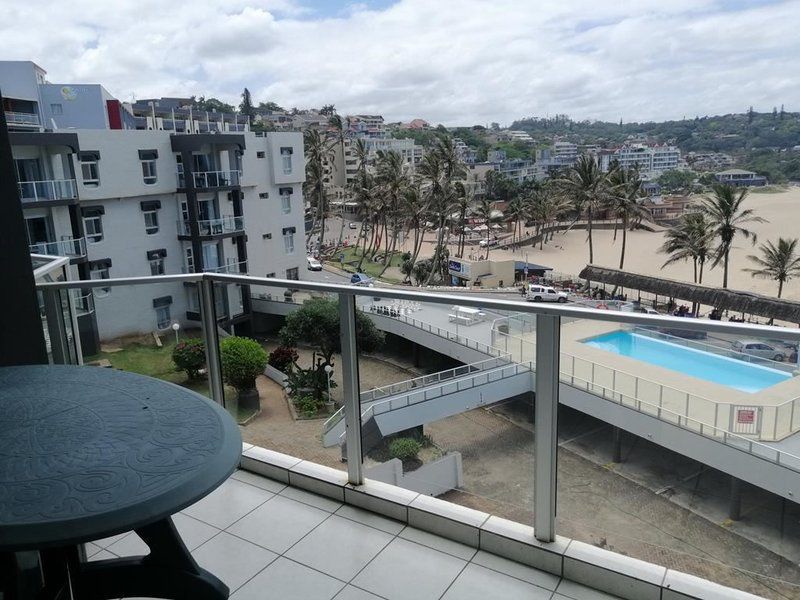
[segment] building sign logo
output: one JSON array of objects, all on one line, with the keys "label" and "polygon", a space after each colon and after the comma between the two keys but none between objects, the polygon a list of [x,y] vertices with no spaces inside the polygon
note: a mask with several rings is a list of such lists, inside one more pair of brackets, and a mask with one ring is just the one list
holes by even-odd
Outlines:
[{"label": "building sign logo", "polygon": [[755,424],[755,410],[751,409],[737,409],[737,424]]},{"label": "building sign logo", "polygon": [[73,88],[69,86],[63,86],[60,91],[63,99],[68,101],[72,101],[76,99],[77,95],[77,91]]}]

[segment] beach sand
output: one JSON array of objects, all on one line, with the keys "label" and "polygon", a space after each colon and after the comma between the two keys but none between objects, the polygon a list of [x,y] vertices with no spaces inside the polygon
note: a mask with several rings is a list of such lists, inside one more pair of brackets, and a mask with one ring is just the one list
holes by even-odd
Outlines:
[{"label": "beach sand", "polygon": [[[757,234],[759,243],[768,240],[776,243],[779,236],[791,238],[800,236],[800,187],[792,187],[787,190],[773,193],[751,193],[745,201],[746,207],[754,209],[757,215],[767,220],[767,223],[753,223],[748,227]],[[515,250],[491,249],[490,258],[524,260],[526,255],[530,262],[545,265],[563,273],[577,275],[588,262],[587,234],[585,230],[574,230],[567,233],[556,233],[553,240],[541,250],[528,246]],[[630,271],[692,282],[692,262],[662,266],[667,257],[657,251],[664,241],[664,234],[640,230],[628,231],[624,269]],[[773,296],[777,294],[777,282],[753,277],[741,269],[753,266],[746,256],[758,253],[748,240],[737,235],[731,255],[729,287]],[[615,268],[619,266],[621,232],[614,243],[612,230],[595,230],[594,235],[594,264]],[[710,270],[707,264],[703,283],[710,286],[722,286],[722,265]],[[800,279],[789,281],[784,287],[783,298],[800,299]],[[432,255],[434,234],[428,234],[421,255],[428,256]],[[464,254],[486,252],[475,247]]]}]

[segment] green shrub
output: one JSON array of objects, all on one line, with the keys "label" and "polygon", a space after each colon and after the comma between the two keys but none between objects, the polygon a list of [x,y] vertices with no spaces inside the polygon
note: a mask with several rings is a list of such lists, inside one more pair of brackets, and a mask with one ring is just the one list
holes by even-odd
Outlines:
[{"label": "green shrub", "polygon": [[298,409],[307,417],[312,417],[316,415],[319,409],[320,405],[318,400],[312,396],[308,395],[309,396],[303,396],[294,401]]},{"label": "green shrub", "polygon": [[205,364],[205,346],[203,340],[195,338],[182,340],[174,348],[172,354],[172,359],[176,366],[177,370],[186,372],[189,379],[195,379],[199,377],[199,372]]},{"label": "green shrub", "polygon": [[421,444],[417,441],[411,438],[396,438],[389,443],[389,453],[392,458],[396,458],[404,462],[416,459],[418,454],[421,449]]},{"label": "green shrub", "polygon": [[297,361],[298,355],[295,349],[287,346],[277,346],[269,355],[268,364],[282,372],[286,373],[291,369],[293,364]]},{"label": "green shrub", "polygon": [[255,378],[262,374],[267,363],[267,353],[256,341],[249,338],[232,336],[222,340],[220,344],[220,350],[223,378],[228,383],[240,392],[255,389]]}]

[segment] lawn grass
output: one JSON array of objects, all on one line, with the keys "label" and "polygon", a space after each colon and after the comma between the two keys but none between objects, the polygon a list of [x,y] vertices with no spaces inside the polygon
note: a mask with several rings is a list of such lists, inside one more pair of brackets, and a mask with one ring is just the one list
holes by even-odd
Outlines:
[{"label": "lawn grass", "polygon": [[[356,272],[357,264],[362,255],[362,249],[359,247],[349,247],[340,249],[329,263],[351,273]],[[378,278],[383,268],[383,262],[373,262],[369,260],[365,260],[362,265],[361,273],[362,272],[373,278]],[[399,268],[403,264],[402,256],[402,252],[395,251],[390,261],[390,266]],[[385,275],[379,278],[383,280],[396,283],[400,281],[396,278]],[[338,256],[344,254],[344,261],[340,262]]]},{"label": "lawn grass", "polygon": [[[151,338],[137,338],[121,341],[122,350],[115,352],[102,352],[90,357],[85,357],[85,363],[103,359],[108,360],[114,368],[126,371],[145,375],[177,384],[210,398],[209,384],[206,379],[189,380],[184,371],[177,371],[172,360],[172,354],[175,344],[174,339],[164,339],[162,347],[157,347]],[[224,389],[226,401],[233,401],[236,397],[235,390],[226,385]]]}]

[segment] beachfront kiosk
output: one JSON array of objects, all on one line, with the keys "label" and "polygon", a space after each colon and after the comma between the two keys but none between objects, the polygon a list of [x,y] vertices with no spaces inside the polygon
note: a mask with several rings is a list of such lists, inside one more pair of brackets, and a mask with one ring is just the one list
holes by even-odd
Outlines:
[{"label": "beachfront kiosk", "polygon": [[481,287],[488,288],[508,286],[513,286],[515,279],[515,260],[480,260],[476,261],[463,259],[450,259],[448,263],[448,272],[451,278],[451,285],[463,287]]}]

